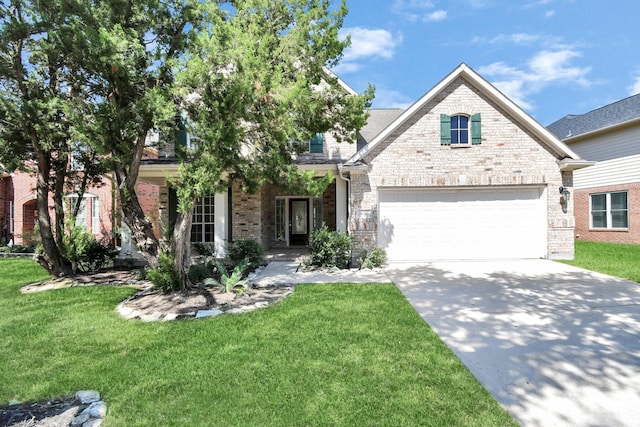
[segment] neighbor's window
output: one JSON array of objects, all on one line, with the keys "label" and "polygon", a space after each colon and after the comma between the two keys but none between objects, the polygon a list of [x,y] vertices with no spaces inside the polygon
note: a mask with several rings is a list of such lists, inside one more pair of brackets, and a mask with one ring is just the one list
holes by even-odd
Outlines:
[{"label": "neighbor's window", "polygon": [[[96,234],[100,232],[100,218],[99,214],[100,210],[100,204],[99,199],[96,195],[85,193],[80,203],[80,205],[75,220],[75,225],[84,229],[88,232]],[[78,195],[76,194],[67,195],[67,200],[65,204],[65,211],[69,214],[76,206]],[[91,211],[87,212],[88,208]]]},{"label": "neighbor's window", "polygon": [[600,193],[591,195],[591,228],[602,228],[609,229],[628,228],[628,196],[627,191],[619,191],[621,192]]},{"label": "neighbor's window", "polygon": [[214,195],[208,195],[198,200],[198,201],[195,205],[192,218],[191,238],[191,242],[212,243],[215,241],[215,229],[214,206]]}]

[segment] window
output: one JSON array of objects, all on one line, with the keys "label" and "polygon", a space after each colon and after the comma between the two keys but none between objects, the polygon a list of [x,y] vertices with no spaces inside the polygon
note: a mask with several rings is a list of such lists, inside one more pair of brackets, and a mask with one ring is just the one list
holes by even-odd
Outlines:
[{"label": "window", "polygon": [[14,203],[13,201],[9,201],[9,233],[12,234],[14,233]]},{"label": "window", "polygon": [[98,197],[91,197],[91,225],[93,233],[98,233],[100,229],[100,215],[99,217],[100,202]]},{"label": "window", "polygon": [[628,196],[625,190],[620,192],[600,193],[591,195],[591,228],[617,229],[624,229],[628,228]]},{"label": "window", "polygon": [[462,146],[467,145],[471,142],[472,145],[480,145],[482,140],[481,129],[481,115],[479,113],[471,116],[459,114],[460,115],[449,116],[445,114],[441,114],[441,145]]},{"label": "window", "polygon": [[281,241],[286,241],[286,233],[285,222],[286,224],[285,212],[286,200],[282,198],[277,198],[275,201],[275,236],[276,240]]},{"label": "window", "polygon": [[305,153],[323,153],[324,139],[324,135],[321,133],[316,133],[311,140],[302,142],[296,141],[291,141],[291,146],[298,154]]},{"label": "window", "polygon": [[[85,194],[82,199],[75,219],[75,226],[80,227],[89,232],[96,234],[100,232],[100,223],[99,210],[100,202],[98,197],[92,194]],[[65,209],[68,215],[75,209],[78,197],[75,193],[67,196],[67,203],[65,203]],[[89,214],[87,211],[88,207],[90,210]],[[88,218],[90,218],[90,222],[89,224]]]},{"label": "window", "polygon": [[209,243],[214,243],[215,239],[215,228],[214,205],[215,195],[208,195],[197,201],[195,205],[192,218],[191,239],[192,242]]},{"label": "window", "polygon": [[323,202],[322,198],[313,198],[313,230],[318,230],[322,227],[323,223]]}]

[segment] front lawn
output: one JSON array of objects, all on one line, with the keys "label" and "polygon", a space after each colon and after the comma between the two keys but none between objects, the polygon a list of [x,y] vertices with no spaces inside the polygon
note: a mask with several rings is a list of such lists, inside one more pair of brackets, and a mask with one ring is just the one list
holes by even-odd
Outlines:
[{"label": "front lawn", "polygon": [[292,296],[273,307],[245,314],[177,322],[149,323],[120,319],[114,307],[134,291],[125,287],[71,288],[21,296],[19,286],[45,277],[44,272],[28,260],[0,260],[0,361],[0,406],[11,400],[34,400],[71,394],[82,389],[98,389],[109,406],[105,426],[146,426],[349,425],[495,426],[516,425],[416,313],[392,284],[299,285]]},{"label": "front lawn", "polygon": [[640,245],[628,244],[607,243],[580,241],[575,241],[575,259],[571,261],[562,261],[568,264],[595,271],[635,281],[640,283]]}]

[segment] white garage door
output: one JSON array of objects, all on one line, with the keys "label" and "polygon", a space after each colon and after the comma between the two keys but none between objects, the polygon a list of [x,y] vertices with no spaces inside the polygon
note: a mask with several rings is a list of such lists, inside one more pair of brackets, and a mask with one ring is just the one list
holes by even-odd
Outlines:
[{"label": "white garage door", "polygon": [[427,190],[379,189],[379,213],[378,244],[386,250],[390,261],[423,261],[427,260],[537,258],[547,256],[546,202],[543,188],[522,188],[494,189]]}]

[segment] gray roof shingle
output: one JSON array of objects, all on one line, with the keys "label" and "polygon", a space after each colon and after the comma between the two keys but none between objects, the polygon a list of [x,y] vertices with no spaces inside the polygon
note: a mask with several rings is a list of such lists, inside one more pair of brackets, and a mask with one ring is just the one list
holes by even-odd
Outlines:
[{"label": "gray roof shingle", "polygon": [[612,126],[640,118],[640,93],[580,115],[568,115],[558,120],[546,128],[561,140],[565,140],[569,138]]}]

